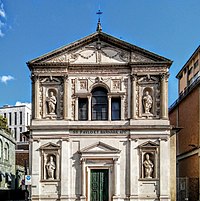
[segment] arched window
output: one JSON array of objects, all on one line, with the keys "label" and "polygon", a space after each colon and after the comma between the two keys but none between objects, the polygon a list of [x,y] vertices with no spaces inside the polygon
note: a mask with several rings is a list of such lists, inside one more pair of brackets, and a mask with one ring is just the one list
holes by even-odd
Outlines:
[{"label": "arched window", "polygon": [[4,159],[8,161],[9,159],[9,147],[8,143],[5,143],[4,150]]},{"label": "arched window", "polygon": [[107,90],[101,87],[96,87],[92,92],[92,120],[108,120],[108,105]]}]

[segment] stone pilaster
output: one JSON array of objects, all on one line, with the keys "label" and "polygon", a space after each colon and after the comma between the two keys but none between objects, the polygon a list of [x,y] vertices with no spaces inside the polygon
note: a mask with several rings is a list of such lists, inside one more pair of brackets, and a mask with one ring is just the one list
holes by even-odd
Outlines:
[{"label": "stone pilaster", "polygon": [[111,96],[108,96],[108,119],[110,122],[112,117],[111,116],[111,109],[112,111],[111,106]]},{"label": "stone pilaster", "polygon": [[68,119],[68,106],[69,108],[68,103],[68,77],[66,76],[64,76],[63,81],[63,86],[64,84],[63,88],[64,86],[63,101],[63,117],[64,119]]},{"label": "stone pilaster", "polygon": [[161,79],[161,118],[164,119],[168,119],[168,74],[162,74]]},{"label": "stone pilaster", "polygon": [[116,198],[118,198],[120,195],[120,167],[119,158],[115,158],[113,162],[114,162],[114,194],[113,199]]},{"label": "stone pilaster", "polygon": [[33,97],[33,103],[34,103],[32,108],[34,112],[34,114],[33,118],[38,119],[40,118],[39,102],[39,76],[33,76],[32,81],[32,85],[34,89],[33,92],[34,94],[33,95],[34,99]]},{"label": "stone pilaster", "polygon": [[169,201],[170,199],[170,173],[169,169],[170,165],[170,141],[168,140],[161,140],[160,143],[160,201]]},{"label": "stone pilaster", "polygon": [[124,107],[125,102],[124,104],[125,100],[124,102],[124,96],[121,96],[121,120],[124,120],[125,119],[124,114],[125,113],[124,109],[125,105]]},{"label": "stone pilaster", "polygon": [[75,100],[75,119],[77,122],[78,118],[78,97],[76,97]]},{"label": "stone pilaster", "polygon": [[138,181],[139,169],[138,165],[135,164],[139,164],[138,154],[137,151],[139,151],[135,148],[138,146],[138,142],[139,141],[135,140],[130,139],[130,200],[138,200]]},{"label": "stone pilaster", "polygon": [[88,120],[91,121],[91,96],[87,96],[88,100]]},{"label": "stone pilaster", "polygon": [[69,189],[70,183],[70,173],[71,167],[70,169],[70,164],[69,145],[68,139],[64,139],[62,140],[61,149],[61,179],[61,196],[60,200],[63,201],[67,200],[69,199],[70,191],[70,187]]},{"label": "stone pilaster", "polygon": [[80,200],[82,201],[86,200],[86,162],[84,158],[83,157],[81,161],[82,163],[82,173],[81,180],[82,178],[81,187],[81,196]]},{"label": "stone pilaster", "polygon": [[134,73],[131,78],[132,78],[132,88],[131,86],[132,90],[132,91],[131,95],[132,94],[131,98],[132,102],[132,114],[131,118],[134,119],[136,119],[136,81],[137,77]]}]

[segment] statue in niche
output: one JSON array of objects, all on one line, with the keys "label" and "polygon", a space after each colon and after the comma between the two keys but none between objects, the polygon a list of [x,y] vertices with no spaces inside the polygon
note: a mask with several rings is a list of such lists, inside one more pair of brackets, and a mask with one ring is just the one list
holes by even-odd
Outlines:
[{"label": "statue in niche", "polygon": [[146,154],[145,156],[146,158],[143,163],[144,167],[145,178],[152,178],[152,174],[154,165],[152,161],[150,160],[149,155],[150,154]]},{"label": "statue in niche", "polygon": [[150,114],[150,111],[152,107],[153,101],[153,100],[150,94],[149,95],[149,91],[145,91],[145,95],[143,97],[143,105],[145,114]]},{"label": "statue in niche", "polygon": [[47,97],[47,101],[46,99],[48,107],[48,114],[53,115],[51,114],[55,114],[56,106],[57,101],[55,96],[54,95],[54,94],[51,90],[50,95],[51,96]]},{"label": "statue in niche", "polygon": [[47,179],[53,180],[54,178],[55,180],[55,175],[56,165],[54,161],[54,157],[52,156],[50,156],[49,159],[50,160],[46,163],[45,168],[46,166],[47,175]]}]

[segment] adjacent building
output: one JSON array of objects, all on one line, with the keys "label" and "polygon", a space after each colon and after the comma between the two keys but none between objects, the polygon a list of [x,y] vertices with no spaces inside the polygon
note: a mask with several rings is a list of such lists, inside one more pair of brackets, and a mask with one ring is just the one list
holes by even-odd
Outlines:
[{"label": "adjacent building", "polygon": [[100,23],[98,23],[97,32],[79,40],[28,62],[28,66],[31,72],[32,84],[32,122],[30,128],[31,173],[32,177],[31,200],[66,201],[102,201],[121,200],[153,201],[157,200],[164,201],[171,201],[170,190],[171,186],[170,181],[170,136],[171,128],[168,117],[168,71],[172,62],[168,59],[118,39],[101,31]]},{"label": "adjacent building", "polygon": [[24,136],[23,138],[22,132],[24,132],[28,130],[28,126],[30,125],[31,115],[31,110],[27,105],[13,106],[5,105],[2,107],[0,107],[0,115],[1,115],[5,118],[7,118],[8,126],[16,141],[18,145],[23,144],[21,143],[26,142],[26,138]]},{"label": "adjacent building", "polygon": [[177,187],[177,191],[178,201],[188,199],[192,201],[200,200],[199,188],[200,162],[199,153],[200,155],[200,128],[199,124],[200,120],[200,46],[199,46],[181,69],[177,75],[179,86],[179,96],[175,103],[170,107],[169,111],[169,115],[171,124],[180,129],[176,136],[177,144]]},{"label": "adjacent building", "polygon": [[7,127],[7,121],[1,115],[0,118],[0,191],[2,194],[2,191],[6,190],[10,190],[15,188],[15,140]]},{"label": "adjacent building", "polygon": [[16,144],[15,150],[16,158],[16,176],[17,180],[16,184],[16,188],[20,187],[22,183],[22,180],[24,180],[24,175],[27,169],[28,169],[29,155],[29,143],[26,135],[23,134],[28,133],[29,125],[30,127],[31,114],[31,110],[27,105],[13,106],[6,105],[2,107],[0,107],[0,115],[7,119],[7,122],[9,130],[11,134],[15,140]]}]

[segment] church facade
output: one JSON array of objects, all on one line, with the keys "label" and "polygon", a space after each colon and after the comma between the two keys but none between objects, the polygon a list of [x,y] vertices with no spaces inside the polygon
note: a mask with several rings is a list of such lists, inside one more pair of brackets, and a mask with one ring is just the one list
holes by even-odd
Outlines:
[{"label": "church facade", "polygon": [[134,201],[155,200],[170,201],[170,126],[168,118],[168,71],[172,62],[165,58],[116,38],[99,30],[84,38],[28,62],[27,64],[31,72],[32,84],[32,115],[30,149],[31,174],[32,176],[31,199],[35,201],[43,200],[54,201],[58,200],[63,201],[110,201],[115,200],[122,201],[126,200]]}]

